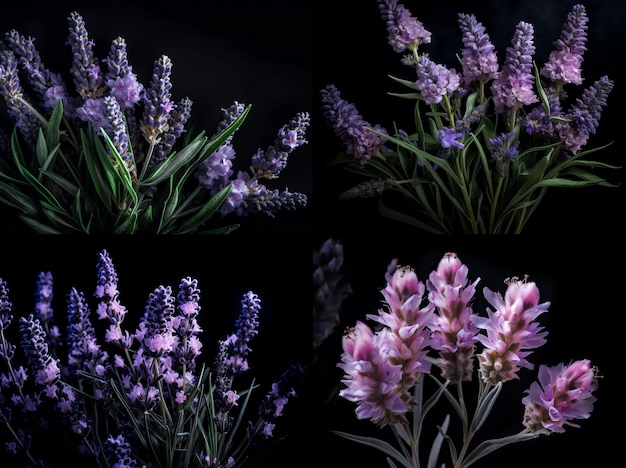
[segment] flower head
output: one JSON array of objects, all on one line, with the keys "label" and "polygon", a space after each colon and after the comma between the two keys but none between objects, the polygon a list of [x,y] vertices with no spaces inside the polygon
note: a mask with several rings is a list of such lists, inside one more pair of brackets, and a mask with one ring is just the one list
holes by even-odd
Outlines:
[{"label": "flower head", "polygon": [[495,46],[491,43],[489,35],[485,31],[484,26],[471,14],[460,13],[458,16],[458,21],[463,37],[463,48],[461,53],[461,57],[463,72],[463,81],[466,85],[471,83],[476,80],[484,83],[497,76],[499,66],[495,50]]},{"label": "flower head", "polygon": [[424,55],[417,63],[417,78],[416,85],[421,94],[423,99],[426,104],[437,104],[441,102],[444,96],[449,96],[460,87],[461,76],[454,69],[449,69],[445,66],[434,62]]},{"label": "flower head", "polygon": [[574,420],[585,419],[590,417],[596,397],[592,394],[597,388],[597,369],[591,366],[590,360],[579,360],[566,365],[561,363],[554,367],[540,366],[538,377],[538,382],[533,382],[522,400],[525,406],[524,425],[528,431],[533,432],[545,430],[552,432],[565,432],[565,426],[580,427]]},{"label": "flower head", "polygon": [[431,42],[431,33],[425,29],[422,23],[411,15],[410,11],[402,4],[395,0],[378,0],[379,8],[381,14],[386,23],[388,35],[388,41],[395,52],[416,51],[420,44],[426,44]]}]

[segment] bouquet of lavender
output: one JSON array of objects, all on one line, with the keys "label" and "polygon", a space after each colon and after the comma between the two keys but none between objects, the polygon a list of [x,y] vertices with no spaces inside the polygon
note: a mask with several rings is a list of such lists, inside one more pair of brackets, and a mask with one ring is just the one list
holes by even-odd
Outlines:
[{"label": "bouquet of lavender", "polygon": [[[535,320],[549,310],[550,302],[541,302],[538,286],[527,278],[507,278],[504,295],[485,286],[482,293],[490,306],[485,317],[475,313],[472,305],[480,278],[470,280],[468,267],[453,253],[445,253],[424,284],[410,266],[400,266],[395,258],[388,266],[385,288],[381,290],[384,302],[377,314],[368,314],[367,318],[376,324],[372,327],[360,320],[343,334],[341,361],[336,365],[344,371],[339,396],[356,404],[356,416],[392,433],[396,444],[389,443],[386,437],[369,437],[333,430],[334,434],[381,451],[391,467],[415,468],[420,466],[466,468],[494,451],[507,445],[565,431],[567,427],[580,427],[577,421],[589,418],[593,410],[599,370],[586,359],[539,368],[538,381],[532,383],[521,400],[524,410],[520,432],[479,441],[479,432],[487,423],[498,398],[505,390],[506,383],[518,379],[521,370],[535,368],[529,359],[534,350],[546,343],[547,331]],[[435,409],[447,400],[448,408],[438,423],[429,448],[423,446],[425,438],[424,423],[432,418]],[[477,381],[476,394],[468,389],[473,380]],[[471,402],[471,394],[476,396],[475,404]],[[430,388],[434,391],[429,395],[425,390]]]},{"label": "bouquet of lavender", "polygon": [[377,0],[388,34],[388,42],[396,53],[408,52],[401,62],[412,70],[413,78],[390,77],[408,91],[389,93],[399,98],[414,101],[414,130],[398,128],[396,122],[392,131],[379,124],[370,124],[333,83],[321,90],[324,116],[347,150],[333,162],[364,177],[364,181],[344,192],[340,198],[380,197],[379,214],[431,233],[520,233],[550,187],[617,186],[595,173],[594,169],[615,169],[619,167],[589,157],[606,146],[587,149],[588,140],[597,130],[601,114],[614,83],[605,75],[581,90],[574,88],[583,84],[582,66],[588,19],[584,5],[574,5],[569,13],[548,60],[541,67],[532,59],[535,52],[533,24],[521,21],[517,24],[513,37],[501,64],[484,26],[473,14],[458,14],[463,44],[459,58],[461,72],[437,62],[426,53],[418,53],[420,47],[431,43],[431,33],[398,0]]},{"label": "bouquet of lavender", "polygon": [[100,60],[96,57],[82,17],[73,11],[68,18],[68,40],[72,55],[71,76],[74,92],[65,82],[62,74],[47,69],[34,45],[34,38],[24,36],[13,30],[6,33],[4,42],[0,42],[0,91],[14,125],[13,131],[0,131],[0,201],[18,211],[22,220],[35,231],[42,233],[143,233],[172,234],[206,232],[219,234],[231,232],[240,224],[208,224],[216,216],[239,217],[258,214],[274,217],[279,210],[293,210],[306,205],[307,197],[300,193],[267,188],[262,181],[277,179],[294,149],[306,144],[305,132],[310,123],[309,114],[301,111],[279,129],[274,141],[266,150],[259,148],[252,158],[249,170],[233,172],[234,148],[233,135],[246,119],[251,107],[237,101],[222,110],[223,117],[214,133],[187,134],[193,100],[187,97],[175,103],[171,97],[172,60],[164,54],[154,61],[152,80],[144,87],[129,63],[125,41],[121,36],[113,40],[107,57]]},{"label": "bouquet of lavender", "polygon": [[[78,461],[101,467],[201,467],[228,468],[243,465],[268,444],[287,403],[295,396],[294,388],[300,385],[306,371],[300,364],[291,365],[259,400],[252,395],[259,386],[253,378],[246,380],[251,341],[258,334],[260,298],[252,292],[244,294],[234,332],[218,342],[217,354],[211,367],[199,361],[202,345],[197,317],[201,309],[198,281],[189,277],[182,278],[176,291],[169,286],[160,286],[151,293],[135,331],[131,333],[125,323],[127,310],[120,300],[117,273],[107,251],[98,254],[95,313],[104,326],[104,343],[98,336],[98,327],[83,293],[73,288],[67,296],[67,324],[64,331],[53,315],[53,278],[50,272],[40,272],[36,290],[35,313],[17,320],[19,346],[11,342],[12,308],[7,283],[0,279],[0,435],[5,461],[13,466],[67,466]],[[256,403],[258,410],[252,414],[246,409]]]}]

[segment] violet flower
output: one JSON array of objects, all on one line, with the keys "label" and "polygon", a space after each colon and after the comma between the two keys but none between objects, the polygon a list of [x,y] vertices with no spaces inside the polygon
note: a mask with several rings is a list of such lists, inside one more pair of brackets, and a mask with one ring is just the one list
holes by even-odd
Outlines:
[{"label": "violet flower", "polygon": [[584,5],[580,4],[573,6],[566,19],[560,38],[554,43],[555,49],[551,52],[548,60],[544,65],[541,71],[541,75],[546,77],[556,83],[558,87],[568,83],[573,83],[579,85],[583,82],[581,66],[583,61],[583,55],[586,49],[585,45],[587,38],[587,27],[588,19]]},{"label": "violet flower", "polygon": [[151,146],[156,144],[159,136],[168,129],[168,116],[175,106],[171,99],[171,90],[172,86],[171,81],[172,63],[170,58],[163,54],[154,64],[152,79],[149,87],[144,89],[142,99],[144,103],[144,114],[140,126],[141,131],[145,139]]},{"label": "violet flower", "polygon": [[605,75],[596,81],[589,87],[584,90],[582,96],[576,99],[575,103],[570,110],[565,116],[569,121],[559,122],[555,124],[566,151],[575,154],[586,144],[590,136],[596,132],[603,108],[607,105],[607,98],[613,87],[614,82]]},{"label": "violet flower", "polygon": [[345,146],[347,153],[352,155],[362,165],[366,165],[368,161],[381,149],[385,142],[384,138],[366,129],[372,128],[380,133],[387,134],[386,130],[380,125],[373,126],[363,119],[354,104],[348,102],[342,98],[340,92],[335,85],[329,84],[321,91],[322,97],[322,109],[326,120]]},{"label": "violet flower", "polygon": [[466,86],[475,81],[479,81],[481,85],[496,77],[498,73],[499,66],[495,49],[482,23],[478,22],[474,14],[469,14],[459,13],[458,17],[458,21],[462,34],[462,38],[463,48],[461,52],[461,60],[463,72],[463,84]]},{"label": "violet flower", "polygon": [[117,37],[112,43],[108,56],[104,61],[107,65],[107,71],[105,75],[106,83],[109,89],[109,93],[116,99],[122,109],[133,109],[135,105],[139,102],[144,89],[142,84],[138,82],[137,77],[128,62],[126,42],[122,37]]},{"label": "violet flower", "polygon": [[580,427],[574,420],[590,418],[596,398],[593,393],[597,388],[597,369],[591,365],[589,360],[579,360],[566,365],[561,363],[554,367],[540,366],[538,377],[538,382],[533,382],[522,400],[525,406],[525,411],[523,421],[527,431],[532,432],[548,431],[560,433],[565,431],[565,426]]},{"label": "violet flower", "polygon": [[100,98],[105,90],[103,75],[100,69],[98,58],[94,56],[93,50],[94,44],[90,39],[83,19],[81,15],[74,11],[68,15],[68,42],[71,46],[73,57],[72,63],[70,71],[77,91],[83,100]]},{"label": "violet flower", "polygon": [[425,29],[422,23],[411,15],[410,11],[402,4],[395,0],[378,0],[379,8],[381,14],[386,23],[388,35],[388,41],[394,51],[400,53],[408,50],[415,54],[420,44],[426,44],[431,42],[431,33]]},{"label": "violet flower", "polygon": [[463,149],[465,145],[458,140],[464,136],[464,133],[457,131],[453,128],[443,127],[439,130],[437,142],[445,149],[449,149],[452,147]]},{"label": "violet flower", "polygon": [[487,309],[488,318],[474,316],[474,323],[478,328],[486,330],[486,335],[480,334],[476,337],[485,348],[478,356],[482,378],[487,383],[493,385],[517,378],[517,374],[522,367],[532,369],[533,365],[526,358],[531,354],[530,350],[542,346],[546,341],[547,332],[534,320],[540,315],[548,310],[550,302],[539,303],[539,290],[535,283],[513,277],[506,281],[508,285],[504,297],[499,293],[494,292],[487,288],[482,289],[485,298],[495,310]]},{"label": "violet flower", "polygon": [[533,41],[534,29],[533,25],[522,21],[517,24],[511,44],[506,50],[506,56],[503,67],[500,73],[492,83],[491,88],[493,95],[495,113],[511,112],[512,116],[523,106],[539,101],[534,91],[534,79],[532,71],[533,64],[532,60],[535,50]]},{"label": "violet flower", "polygon": [[422,98],[426,104],[439,104],[444,98],[449,96],[460,87],[461,76],[454,69],[448,69],[446,66],[435,63],[427,57],[422,57],[417,63],[417,78],[416,85],[421,94]]}]

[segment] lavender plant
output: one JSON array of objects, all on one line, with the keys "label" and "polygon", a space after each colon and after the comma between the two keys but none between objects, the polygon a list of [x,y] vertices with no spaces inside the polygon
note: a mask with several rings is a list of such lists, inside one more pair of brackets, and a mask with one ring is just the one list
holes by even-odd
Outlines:
[{"label": "lavender plant", "polygon": [[[540,300],[539,287],[527,277],[508,277],[504,294],[484,286],[483,295],[489,305],[486,316],[476,313],[473,303],[480,278],[470,279],[468,268],[455,253],[446,253],[424,283],[411,266],[398,264],[397,258],[391,261],[385,274],[386,285],[381,291],[383,301],[378,313],[365,316],[374,326],[360,320],[346,330],[342,338],[343,351],[337,366],[344,372],[338,396],[356,404],[355,415],[359,420],[369,420],[382,431],[390,431],[391,438],[382,432],[380,437],[363,436],[336,430],[331,431],[343,438],[381,451],[390,466],[407,468],[448,466],[466,468],[504,446],[567,431],[567,427],[580,427],[579,421],[589,418],[593,410],[599,377],[597,368],[586,358],[552,366],[540,364],[537,380],[531,384],[520,399],[523,406],[519,432],[481,440],[481,429],[486,426],[497,400],[505,391],[507,382],[519,379],[522,371],[535,369],[530,356],[547,341],[547,332],[537,319],[550,310],[550,302]],[[425,430],[425,423],[444,402],[448,405],[431,438]],[[429,384],[433,385],[433,394],[426,394]],[[432,445],[424,447],[424,440],[429,440]]]},{"label": "lavender plant", "polygon": [[[81,460],[89,466],[112,467],[230,467],[251,465],[249,457],[268,445],[275,436],[276,426],[307,370],[298,363],[291,366],[258,398],[259,385],[254,378],[246,378],[250,371],[248,363],[252,342],[259,329],[260,298],[251,291],[244,293],[234,332],[218,342],[217,354],[211,364],[200,359],[203,345],[200,339],[202,329],[197,321],[201,307],[198,281],[190,277],[182,278],[177,289],[161,285],[149,295],[144,312],[133,332],[127,323],[128,311],[120,299],[117,272],[107,251],[98,254],[94,309],[82,292],[72,288],[67,297],[67,323],[65,329],[56,323],[52,305],[53,279],[51,274],[42,272],[37,283],[35,312],[15,321],[7,283],[0,279],[0,430],[4,462],[13,466],[67,466]],[[11,327],[16,325],[19,343],[11,342]]]},{"label": "lavender plant", "polygon": [[94,43],[80,14],[73,12],[68,17],[68,38],[72,59],[70,72],[71,84],[66,83],[63,75],[46,68],[32,38],[11,29],[0,43],[0,92],[14,126],[12,131],[0,130],[0,201],[17,211],[26,225],[39,233],[141,233],[174,234],[201,232],[220,234],[231,232],[239,227],[238,223],[216,222],[215,218],[227,219],[259,215],[273,217],[281,210],[294,210],[307,204],[306,194],[266,187],[265,181],[278,179],[292,152],[306,143],[305,133],[310,123],[308,112],[299,112],[278,130],[274,140],[266,149],[260,148],[251,158],[249,169],[236,172],[233,164],[236,154],[233,139],[252,107],[237,101],[222,109],[222,118],[213,134],[202,131],[194,136],[188,133],[193,101],[187,96],[176,102],[172,99],[172,60],[165,54],[155,60],[151,82],[142,85],[129,62],[125,38],[117,37],[112,41],[108,55],[100,60],[94,53]]},{"label": "lavender plant", "polygon": [[390,77],[408,91],[389,93],[399,98],[414,101],[414,129],[399,128],[396,121],[392,130],[368,121],[333,83],[321,90],[323,113],[346,150],[332,162],[363,177],[363,181],[345,190],[339,197],[345,199],[378,197],[380,215],[431,233],[521,233],[550,187],[573,188],[594,186],[617,187],[595,171],[619,168],[589,156],[609,146],[587,148],[587,144],[596,131],[614,83],[606,74],[581,90],[583,54],[586,50],[588,18],[583,4],[574,5],[565,20],[561,34],[543,67],[535,63],[534,26],[520,20],[501,62],[483,24],[472,14],[458,13],[458,24],[462,34],[462,50],[458,56],[460,70],[441,64],[421,50],[433,40],[431,32],[398,0],[377,0],[378,6],[388,34],[388,42],[395,53],[408,53],[400,59],[411,71],[408,78]]}]

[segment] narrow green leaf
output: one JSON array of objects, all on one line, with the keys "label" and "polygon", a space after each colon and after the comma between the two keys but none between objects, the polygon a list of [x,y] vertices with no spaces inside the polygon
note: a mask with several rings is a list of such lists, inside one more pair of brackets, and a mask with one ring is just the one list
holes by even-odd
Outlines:
[{"label": "narrow green leaf", "polygon": [[96,161],[103,162],[95,149],[93,145],[93,132],[90,139],[81,128],[81,139],[84,159],[92,184],[97,195],[109,212],[113,212],[113,200],[118,199],[118,191],[116,178],[113,175],[113,167],[108,157],[106,157],[106,163],[99,166]]},{"label": "narrow green leaf", "polygon": [[470,432],[474,433],[477,432],[484,423],[488,417],[499,394],[501,390],[502,386],[502,382],[498,382],[488,393],[486,397],[481,401],[480,405],[477,409],[474,417],[470,426]]},{"label": "narrow green leaf", "polygon": [[37,138],[35,149],[35,154],[38,168],[43,166],[48,158],[48,149],[44,134],[41,128],[39,128]]},{"label": "narrow green leaf", "polygon": [[63,232],[37,219],[35,219],[25,215],[20,215],[20,219],[28,226],[36,232],[40,234],[61,234]]},{"label": "narrow green leaf", "polygon": [[215,213],[222,205],[232,190],[232,185],[230,183],[207,201],[198,212],[186,221],[176,228],[175,233],[180,234],[194,232],[215,214]]},{"label": "narrow green leaf", "polygon": [[409,460],[404,457],[401,453],[390,444],[380,439],[356,435],[340,431],[333,431],[331,433],[338,435],[347,439],[361,444],[367,446],[372,447],[388,455],[400,463],[406,468],[413,468],[414,464]]},{"label": "narrow green leaf", "polygon": [[464,461],[462,467],[467,468],[480,459],[500,448],[510,444],[525,441],[536,438],[540,435],[537,433],[519,433],[514,435],[496,439],[491,439],[483,442],[476,447],[467,457]]},{"label": "narrow green leaf", "polygon": [[444,421],[442,425],[439,429],[437,434],[432,444],[427,464],[427,468],[435,468],[438,460],[442,444],[448,428],[450,420],[450,416],[446,414]]},{"label": "narrow green leaf", "polygon": [[17,189],[13,186],[4,182],[0,181],[0,196],[2,201],[6,204],[16,209],[29,216],[35,216],[38,211],[36,202],[30,197]]},{"label": "narrow green leaf", "polygon": [[62,101],[63,100],[59,99],[52,112],[49,119],[45,129],[45,136],[48,146],[54,148],[60,146],[60,126],[62,119],[64,111]]}]

